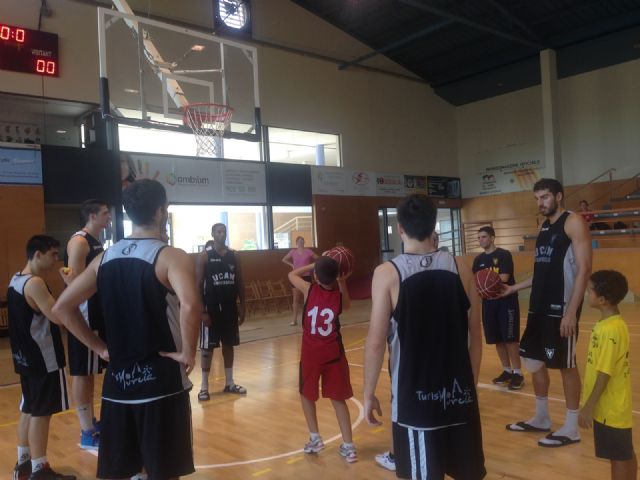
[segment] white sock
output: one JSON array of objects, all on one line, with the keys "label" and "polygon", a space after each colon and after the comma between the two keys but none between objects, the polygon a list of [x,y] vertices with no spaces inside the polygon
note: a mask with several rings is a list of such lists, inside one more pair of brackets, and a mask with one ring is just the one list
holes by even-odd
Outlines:
[{"label": "white sock", "polygon": [[17,452],[18,458],[16,463],[21,464],[29,460],[30,460],[31,456],[30,452],[30,448],[29,446],[23,447],[25,446],[18,446],[17,448]]},{"label": "white sock", "polygon": [[565,422],[563,426],[555,432],[554,431],[554,435],[562,436],[566,436],[572,439],[576,439],[580,437],[578,430],[578,420],[579,410],[573,410],[567,409],[566,414]]},{"label": "white sock", "polygon": [[352,443],[343,442],[343,446],[347,448],[354,448],[354,444]]},{"label": "white sock", "polygon": [[208,391],[209,387],[209,371],[202,370],[202,379],[201,390],[204,391]]},{"label": "white sock", "polygon": [[77,412],[80,424],[81,430],[87,432],[92,431],[94,427],[93,422],[93,413],[91,404],[85,404],[83,405],[78,405]]},{"label": "white sock", "polygon": [[226,385],[228,386],[232,386],[234,385],[233,374],[233,368],[225,368]]},{"label": "white sock", "polygon": [[145,473],[139,473],[130,478],[132,479],[130,480],[146,480],[148,479],[148,475]]},{"label": "white sock", "polygon": [[319,440],[321,438],[318,432],[311,432],[310,435],[310,439],[313,441]]},{"label": "white sock", "polygon": [[503,366],[503,370],[507,373],[510,374],[512,373],[512,369],[508,366]]},{"label": "white sock", "polygon": [[548,397],[536,397],[536,412],[534,417],[526,421],[526,423],[535,427],[542,428],[551,428],[551,422],[548,411]]},{"label": "white sock", "polygon": [[513,369],[513,373],[518,375],[522,375],[522,373],[521,369],[517,368],[519,369]]},{"label": "white sock", "polygon": [[47,460],[46,456],[45,456],[35,459],[31,459],[32,467],[32,472],[36,472],[41,469],[47,464]]}]

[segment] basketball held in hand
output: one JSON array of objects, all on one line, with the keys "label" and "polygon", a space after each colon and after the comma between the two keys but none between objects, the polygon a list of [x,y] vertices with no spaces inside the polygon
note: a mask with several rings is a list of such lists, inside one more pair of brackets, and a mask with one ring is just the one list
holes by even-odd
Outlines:
[{"label": "basketball held in hand", "polygon": [[503,286],[499,274],[494,271],[490,268],[486,268],[475,273],[475,282],[478,292],[483,299],[495,299],[499,297],[503,289]]},{"label": "basketball held in hand", "polygon": [[348,248],[342,246],[338,246],[326,251],[321,255],[326,256],[334,259],[338,263],[339,267],[339,271],[341,275],[346,275],[352,273],[354,268],[355,262],[355,258],[352,251]]}]

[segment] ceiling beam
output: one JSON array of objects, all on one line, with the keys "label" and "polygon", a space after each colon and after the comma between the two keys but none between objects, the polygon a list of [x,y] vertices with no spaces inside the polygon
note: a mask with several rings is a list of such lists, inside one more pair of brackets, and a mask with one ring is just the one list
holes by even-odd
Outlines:
[{"label": "ceiling beam", "polygon": [[470,27],[511,41],[525,45],[533,49],[540,50],[546,48],[538,42],[534,42],[525,38],[502,31],[480,23],[474,20],[457,15],[450,12],[431,5],[423,1],[415,0],[398,0],[402,3],[430,13]]},{"label": "ceiling beam", "polygon": [[421,30],[390,44],[384,46],[374,51],[356,58],[356,59],[344,63],[338,66],[339,71],[347,68],[358,64],[368,59],[395,49],[407,44],[411,43],[420,38],[427,36],[455,23],[453,20],[444,20],[434,24],[433,24]]},{"label": "ceiling beam", "polygon": [[539,35],[530,27],[526,23],[521,20],[506,7],[501,4],[499,0],[488,0],[489,3],[497,9],[500,13],[510,21],[516,25],[523,31],[528,34],[530,38],[541,44],[545,43]]}]

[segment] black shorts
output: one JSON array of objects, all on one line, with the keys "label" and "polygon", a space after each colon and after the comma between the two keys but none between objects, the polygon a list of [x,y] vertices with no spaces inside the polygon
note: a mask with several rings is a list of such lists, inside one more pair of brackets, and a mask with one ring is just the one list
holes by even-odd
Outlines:
[{"label": "black shorts", "polygon": [[195,471],[193,461],[191,408],[188,391],[145,403],[131,404],[119,403],[103,399],[101,410],[101,434],[98,458],[97,477],[106,479],[129,478],[145,468],[150,480],[162,480],[187,475]]},{"label": "black shorts", "polygon": [[210,350],[218,347],[222,344],[224,346],[238,346],[240,342],[239,337],[238,310],[235,302],[228,304],[223,304],[207,305],[207,310],[211,323],[211,328],[202,324],[200,338],[200,348],[204,350]]},{"label": "black shorts", "polygon": [[[70,333],[68,333],[68,344],[69,372],[71,376],[84,376],[96,374],[100,374],[107,365],[105,361],[101,359],[97,353],[90,349]],[[94,332],[98,335],[98,330]]]},{"label": "black shorts", "polygon": [[397,477],[408,479],[442,480],[446,474],[457,480],[480,480],[486,476],[480,422],[479,418],[472,423],[432,430],[422,430],[405,427],[393,422],[393,443]]},{"label": "black shorts", "polygon": [[513,295],[503,299],[491,300],[483,300],[483,324],[486,344],[507,343],[518,342],[520,337],[520,313],[517,295]]},{"label": "black shorts", "polygon": [[540,314],[529,313],[526,327],[520,342],[520,356],[544,362],[547,368],[558,369],[576,368],[576,346],[578,334],[578,325],[576,325],[576,333],[571,337],[561,337],[560,332],[561,318]]},{"label": "black shorts", "polygon": [[596,457],[606,459],[618,461],[623,461],[632,460],[635,456],[632,440],[632,428],[617,428],[611,427],[594,420],[593,425],[595,453]]},{"label": "black shorts", "polygon": [[64,369],[60,369],[56,371],[41,375],[20,375],[20,379],[22,391],[22,397],[20,407],[21,412],[37,417],[49,416],[69,409],[69,402],[66,379]]}]

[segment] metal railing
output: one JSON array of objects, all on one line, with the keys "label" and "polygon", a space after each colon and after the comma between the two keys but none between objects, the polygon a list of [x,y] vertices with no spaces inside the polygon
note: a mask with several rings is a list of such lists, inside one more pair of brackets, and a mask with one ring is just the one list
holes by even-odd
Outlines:
[{"label": "metal railing", "polygon": [[[577,189],[564,197],[564,204],[568,206],[567,200],[570,198],[575,196],[603,177],[608,175],[609,188],[609,192],[602,196],[606,196],[608,195],[610,199],[614,190],[613,183],[613,173],[617,170],[614,168],[610,168],[605,171]],[[597,201],[595,200],[589,203],[594,203]]]},{"label": "metal railing", "polygon": [[311,230],[312,224],[312,216],[296,216],[279,226],[274,228],[274,233],[288,233],[292,231]]}]

